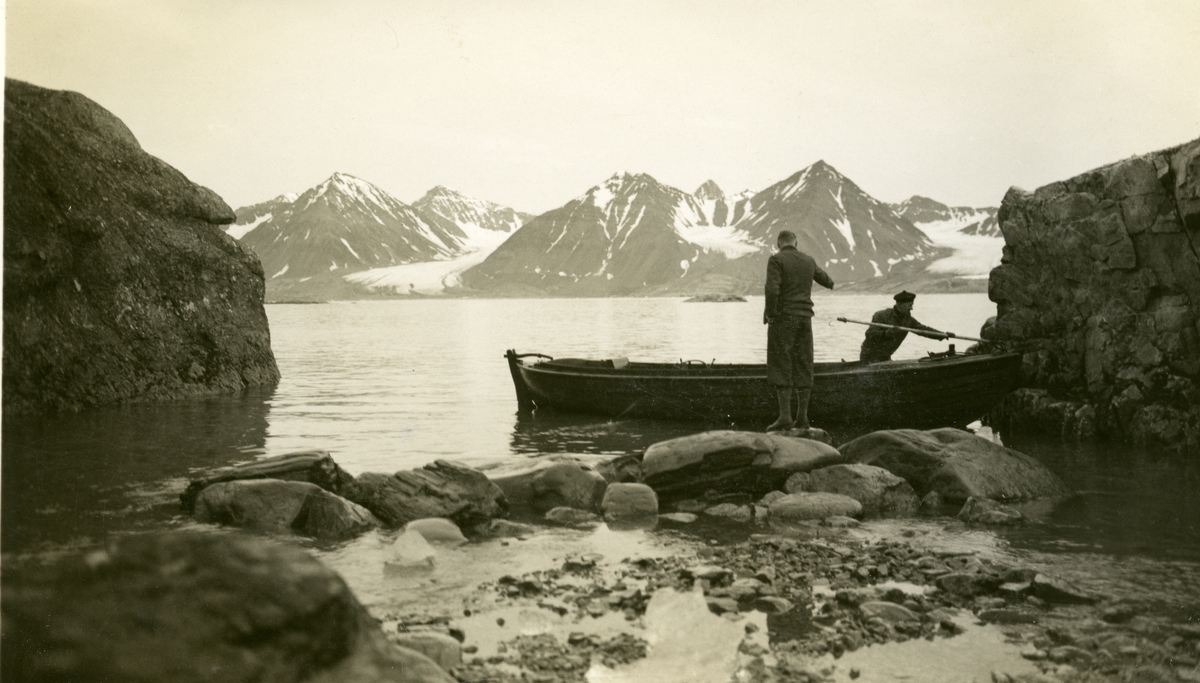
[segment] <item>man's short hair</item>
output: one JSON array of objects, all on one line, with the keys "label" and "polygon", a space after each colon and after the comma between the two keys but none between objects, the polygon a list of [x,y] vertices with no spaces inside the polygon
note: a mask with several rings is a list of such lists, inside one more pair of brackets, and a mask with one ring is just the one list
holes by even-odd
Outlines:
[{"label": "man's short hair", "polygon": [[797,240],[796,234],[792,231],[784,230],[779,233],[777,243],[781,245],[791,244],[792,245],[796,244]]}]

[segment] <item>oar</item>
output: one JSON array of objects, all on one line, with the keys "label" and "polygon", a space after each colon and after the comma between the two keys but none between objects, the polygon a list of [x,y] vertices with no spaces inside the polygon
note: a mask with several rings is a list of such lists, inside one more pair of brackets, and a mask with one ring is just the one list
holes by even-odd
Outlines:
[{"label": "oar", "polygon": [[[930,332],[930,330],[922,330],[888,324],[873,322],[867,322],[838,317],[837,320],[841,322],[893,329],[920,334],[925,334]],[[981,342],[986,340],[978,338],[958,335],[949,332],[935,331],[948,338],[953,338]]]}]

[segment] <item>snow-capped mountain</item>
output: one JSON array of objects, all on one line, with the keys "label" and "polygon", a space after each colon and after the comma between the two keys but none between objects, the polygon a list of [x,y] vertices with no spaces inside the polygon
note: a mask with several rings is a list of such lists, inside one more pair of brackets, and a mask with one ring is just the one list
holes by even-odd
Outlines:
[{"label": "snow-capped mountain", "polygon": [[462,275],[467,287],[484,290],[538,291],[561,294],[598,295],[684,291],[713,280],[744,293],[760,290],[765,277],[765,263],[781,229],[797,232],[800,248],[809,253],[838,281],[864,280],[917,271],[947,251],[934,246],[922,232],[823,162],[819,162],[753,196],[726,197],[714,181],[705,182],[693,195],[662,184],[647,175],[616,174],[572,201],[527,223],[481,264]]},{"label": "snow-capped mountain", "polygon": [[921,230],[895,212],[886,204],[872,197],[824,161],[819,161],[788,178],[767,188],[752,198],[746,215],[737,223],[737,227],[764,244],[773,244],[780,230],[790,230],[798,235],[798,248],[814,257],[836,282],[862,281],[915,270],[942,254]]},{"label": "snow-capped mountain", "polygon": [[295,193],[286,193],[273,199],[250,206],[241,208],[236,211],[237,221],[234,225],[226,226],[226,232],[235,238],[240,240],[244,235],[252,230],[262,223],[271,219],[274,215],[283,211],[299,196]]},{"label": "snow-capped mountain", "polygon": [[927,271],[937,275],[956,275],[971,279],[984,279],[999,262],[1004,244],[997,220],[998,209],[994,207],[977,208],[965,207],[951,207],[931,199],[915,195],[899,204],[893,205],[896,213],[907,218],[930,237],[935,244],[952,249],[953,253],[930,264]]},{"label": "snow-capped mountain", "polygon": [[700,203],[701,213],[715,226],[732,225],[742,218],[745,213],[748,202],[754,193],[748,190],[732,196],[728,197],[714,181],[710,179],[704,183],[693,193],[693,197]]},{"label": "snow-capped mountain", "polygon": [[618,173],[563,206],[530,220],[478,266],[464,273],[463,281],[468,287],[486,290],[501,288],[531,289],[544,292],[587,295],[628,294],[684,275],[706,249],[688,240],[681,233],[697,227],[715,246],[724,233],[727,242],[733,231],[728,227],[714,228],[702,211],[701,202],[685,192],[661,184],[648,175]]},{"label": "snow-capped mountain", "polygon": [[238,221],[227,230],[255,251],[262,262],[268,282],[275,278],[304,278],[331,273],[351,272],[412,262],[447,259],[459,254],[468,237],[456,224],[438,215],[427,215],[400,201],[368,182],[343,173],[334,173],[330,178],[289,201],[287,196],[237,211]]},{"label": "snow-capped mountain", "polygon": [[459,246],[462,251],[471,251],[486,245],[496,246],[534,216],[519,212],[511,208],[483,200],[473,198],[442,186],[436,186],[411,205],[427,215],[436,215],[454,223],[466,236],[466,240]]},{"label": "snow-capped mountain", "polygon": [[977,208],[967,207],[952,207],[922,196],[915,195],[898,204],[891,205],[897,214],[906,218],[929,235],[928,225],[937,233],[953,230],[964,234],[1000,237],[997,218],[998,208],[994,207]]}]

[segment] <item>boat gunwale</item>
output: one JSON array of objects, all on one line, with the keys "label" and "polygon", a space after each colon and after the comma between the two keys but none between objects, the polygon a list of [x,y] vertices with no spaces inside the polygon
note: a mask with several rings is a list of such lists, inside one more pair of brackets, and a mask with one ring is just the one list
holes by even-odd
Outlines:
[{"label": "boat gunwale", "polygon": [[[665,370],[677,369],[687,371],[675,374],[627,374],[625,368],[587,367],[546,367],[558,362],[573,360],[597,363],[602,361],[572,358],[543,361],[532,364],[517,363],[517,367],[522,371],[529,371],[551,375],[596,379],[639,380],[702,380],[709,381],[732,380],[754,380],[766,378],[766,364],[730,364],[718,367],[734,370],[738,368],[761,369],[761,374],[706,373],[702,371],[714,367],[685,366],[669,363],[639,363],[639,365],[653,365]],[[977,354],[940,358],[905,359],[837,369],[821,372],[817,363],[814,369],[814,377],[833,377],[884,374],[898,374],[918,370],[936,368],[957,368],[983,362],[1001,364],[1001,361],[1014,362],[1020,358],[1020,354]]]}]

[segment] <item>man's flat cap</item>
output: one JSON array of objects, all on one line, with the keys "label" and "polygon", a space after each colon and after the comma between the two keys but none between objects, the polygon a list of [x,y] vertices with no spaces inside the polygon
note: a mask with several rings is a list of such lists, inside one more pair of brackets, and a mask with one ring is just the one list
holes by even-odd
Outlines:
[{"label": "man's flat cap", "polygon": [[902,303],[911,302],[915,300],[916,295],[910,292],[906,291],[902,291],[894,296],[894,300],[898,303]]}]

